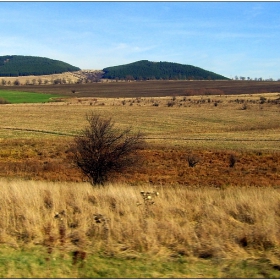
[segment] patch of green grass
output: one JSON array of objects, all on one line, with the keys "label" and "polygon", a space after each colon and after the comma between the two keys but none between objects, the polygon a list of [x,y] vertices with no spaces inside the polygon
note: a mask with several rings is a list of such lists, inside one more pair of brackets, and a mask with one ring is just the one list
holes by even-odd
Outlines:
[{"label": "patch of green grass", "polygon": [[79,261],[74,265],[71,253],[61,252],[53,252],[50,256],[43,248],[16,249],[5,247],[0,247],[0,277],[3,278],[241,278],[280,278],[279,266],[272,264],[268,259],[249,259],[241,260],[219,259],[196,259],[184,257],[172,258],[152,258],[146,255],[140,254],[132,258],[113,256],[105,256],[101,254],[88,254],[84,261]]},{"label": "patch of green grass", "polygon": [[60,97],[58,95],[39,93],[30,92],[16,91],[4,90],[0,90],[0,98],[6,100],[11,103],[38,103],[49,102],[53,97],[53,101],[54,100]]}]

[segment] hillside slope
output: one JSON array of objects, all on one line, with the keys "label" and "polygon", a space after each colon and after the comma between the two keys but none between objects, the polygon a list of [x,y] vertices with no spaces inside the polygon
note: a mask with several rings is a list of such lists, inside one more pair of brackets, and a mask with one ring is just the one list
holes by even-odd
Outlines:
[{"label": "hillside slope", "polygon": [[160,79],[169,80],[167,79],[175,80],[179,79],[180,80],[192,79],[193,80],[227,80],[228,78],[210,71],[205,70],[201,68],[190,65],[185,65],[176,63],[166,62],[153,62],[146,60],[143,60],[124,65],[109,67],[103,69],[104,73],[103,78],[112,79],[122,79],[149,80]]},{"label": "hillside slope", "polygon": [[43,57],[28,56],[14,55],[7,55],[5,56],[0,56],[0,76],[5,77],[12,77],[34,75],[46,75],[55,74],[67,72],[77,71],[81,69],[64,62]]}]

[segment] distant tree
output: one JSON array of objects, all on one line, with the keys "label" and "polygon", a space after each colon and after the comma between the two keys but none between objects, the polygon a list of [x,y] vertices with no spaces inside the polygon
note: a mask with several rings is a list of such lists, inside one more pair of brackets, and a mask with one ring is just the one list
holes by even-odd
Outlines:
[{"label": "distant tree", "polygon": [[229,159],[229,167],[233,168],[235,165],[237,160],[235,155],[234,154],[230,154]]},{"label": "distant tree", "polygon": [[61,79],[54,79],[53,82],[53,84],[58,85],[56,84],[61,84],[61,82],[62,84]]},{"label": "distant tree", "polygon": [[142,148],[145,143],[143,139],[143,135],[139,132],[136,134],[131,134],[131,128],[128,128],[123,131],[118,130],[113,126],[115,125],[111,118],[107,119],[103,118],[99,115],[92,114],[87,116],[87,120],[89,124],[74,140],[74,162],[90,180],[92,185],[104,184],[108,179],[109,175],[116,172],[118,173],[138,163],[140,158],[137,152]]},{"label": "distant tree", "polygon": [[20,85],[20,81],[17,79],[12,83],[16,86]]}]

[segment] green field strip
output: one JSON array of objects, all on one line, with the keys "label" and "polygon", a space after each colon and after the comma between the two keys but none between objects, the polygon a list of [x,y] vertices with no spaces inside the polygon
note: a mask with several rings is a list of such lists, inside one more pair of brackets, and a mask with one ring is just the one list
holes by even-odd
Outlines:
[{"label": "green field strip", "polygon": [[55,101],[55,99],[60,98],[60,96],[52,94],[38,93],[32,92],[16,91],[4,90],[0,90],[0,99],[7,101],[12,104],[25,103],[42,103],[46,102]]}]

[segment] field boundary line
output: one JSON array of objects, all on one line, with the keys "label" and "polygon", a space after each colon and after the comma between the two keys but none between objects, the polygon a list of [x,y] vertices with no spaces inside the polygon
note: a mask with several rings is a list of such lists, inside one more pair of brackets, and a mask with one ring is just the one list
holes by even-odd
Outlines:
[{"label": "field boundary line", "polygon": [[150,137],[146,137],[143,139],[154,140],[173,140],[190,141],[227,141],[250,141],[254,142],[261,141],[271,141],[276,142],[280,141],[280,139],[237,139],[219,138],[181,138],[163,137],[154,137],[156,138]]},{"label": "field boundary line", "polygon": [[[235,139],[223,138],[189,138],[181,137],[183,138],[163,137],[143,137],[143,139],[150,140],[167,140],[188,141],[227,141],[227,142],[231,141],[235,141],[256,142],[270,142],[268,141],[276,142],[280,141],[280,139],[246,139],[239,138]],[[4,127],[0,127],[0,129],[11,130],[15,130],[32,132],[41,133],[51,134],[65,136],[78,136],[78,134],[74,134],[61,132],[51,131],[42,130],[34,129],[22,128]]]},{"label": "field boundary line", "polygon": [[11,130],[15,130],[24,131],[33,132],[42,133],[58,135],[65,136],[78,136],[75,134],[73,134],[61,132],[50,131],[42,130],[32,129],[20,128],[4,127],[0,127],[0,129]]}]

